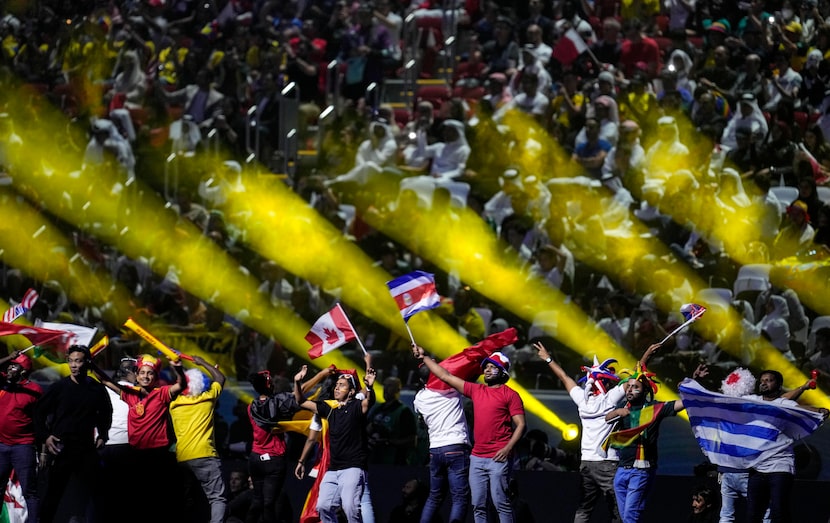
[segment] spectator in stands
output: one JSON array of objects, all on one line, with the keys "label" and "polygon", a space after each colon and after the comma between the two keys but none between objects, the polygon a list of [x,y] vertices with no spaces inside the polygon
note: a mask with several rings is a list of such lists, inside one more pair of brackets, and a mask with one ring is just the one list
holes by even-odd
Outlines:
[{"label": "spectator in stands", "polygon": [[[522,20],[519,24],[519,33],[523,39],[522,44],[529,43],[536,45],[536,40],[548,42],[553,38],[554,21],[544,14],[544,2],[541,0],[529,0],[528,7],[528,17]],[[547,65],[547,61],[543,60],[544,64]],[[535,33],[538,28],[538,34]]]},{"label": "spectator in stands", "polygon": [[[552,48],[543,41],[543,33],[544,31],[540,25],[536,23],[532,23],[526,27],[526,43],[524,48],[530,50],[534,56],[544,68],[548,66],[553,52]],[[541,5],[541,0],[531,0],[530,4],[531,8],[534,4]]]},{"label": "spectator in stands", "polygon": [[535,73],[538,79],[538,92],[546,93],[551,90],[553,83],[552,78],[546,67],[536,55],[530,44],[526,44],[520,51],[520,58],[518,70],[510,80],[510,91],[515,96],[523,91],[521,79],[525,73]]},{"label": "spectator in stands", "polygon": [[214,118],[220,113],[221,101],[225,96],[218,91],[212,83],[213,78],[207,68],[202,68],[197,74],[194,82],[178,90],[172,91],[167,91],[159,84],[154,91],[162,95],[167,104],[183,106],[183,115],[188,115],[199,128],[205,132],[213,126]]},{"label": "spectator in stands", "polygon": [[797,200],[790,204],[787,208],[784,222],[772,245],[771,252],[772,259],[779,260],[797,254],[812,241],[815,231],[811,225],[806,203]]},{"label": "spectator in stands", "polygon": [[253,490],[247,470],[243,466],[231,471],[228,478],[228,499],[226,517],[226,523],[244,523],[251,512],[253,499]]},{"label": "spectator in stands", "polygon": [[649,79],[655,77],[662,68],[661,52],[656,41],[645,34],[643,22],[638,18],[625,18],[624,39],[621,46],[619,60],[619,65],[624,75],[630,79],[637,70],[644,71]]},{"label": "spectator in stands", "polygon": [[620,35],[622,27],[619,21],[615,18],[605,18],[602,23],[602,38],[591,45],[591,51],[598,61],[608,66],[615,66],[619,64],[622,48],[622,42]]},{"label": "spectator in stands", "polygon": [[510,18],[503,16],[499,16],[496,20],[494,26],[494,39],[482,44],[482,54],[483,58],[488,65],[487,73],[499,72],[504,73],[508,78],[515,74],[517,66],[519,65],[519,47],[513,36],[513,23]]},{"label": "spectator in stands", "polygon": [[802,82],[802,77],[790,66],[791,60],[790,55],[784,52],[780,52],[775,55],[774,62],[775,69],[772,77],[767,84],[767,102],[763,107],[764,111],[774,113],[778,108],[783,99],[791,102],[799,99],[799,92]]},{"label": "spectator in stands", "polygon": [[620,136],[617,145],[610,150],[603,164],[601,182],[615,193],[622,188],[624,184],[628,187],[628,180],[640,178],[645,167],[645,152],[639,141],[640,129],[636,122],[629,120],[622,122],[620,128]]},{"label": "spectator in stands", "polygon": [[343,87],[343,96],[355,103],[365,96],[367,87],[373,82],[381,84],[384,73],[384,60],[393,55],[393,42],[388,29],[382,23],[375,21],[373,12],[375,8],[373,3],[369,2],[360,5],[357,11],[356,22],[350,29],[341,43],[339,60],[347,65]]},{"label": "spectator in stands", "polygon": [[385,68],[387,72],[392,71],[399,66],[402,58],[402,49],[401,42],[404,22],[402,17],[393,9],[392,0],[379,0],[373,13],[376,21],[386,27],[389,34],[390,42],[390,50],[389,54],[385,59]]},{"label": "spectator in stands", "polygon": [[349,182],[364,185],[373,177],[381,174],[386,168],[394,166],[397,158],[398,146],[391,129],[386,121],[378,119],[372,122],[369,127],[369,137],[362,142],[356,151],[354,166],[350,171],[327,181],[326,185],[345,183]]},{"label": "spectator in stands", "polygon": [[507,76],[503,73],[491,73],[488,77],[485,85],[488,89],[482,100],[487,100],[494,111],[497,111],[512,101],[513,95],[508,87]]},{"label": "spectator in stands", "polygon": [[678,169],[684,169],[689,167],[689,148],[680,142],[678,125],[674,117],[664,116],[657,121],[657,141],[647,150],[645,160],[650,180],[652,177],[665,179]]},{"label": "spectator in stands", "polygon": [[429,491],[426,485],[418,479],[414,478],[405,482],[401,490],[402,498],[401,503],[393,508],[388,519],[388,523],[419,523],[421,520],[421,516]]},{"label": "spectator in stands", "polygon": [[[590,177],[599,180],[602,175],[602,167],[606,157],[611,150],[613,146],[610,142],[600,136],[600,122],[595,118],[588,118],[582,130],[576,140],[577,145],[571,158],[582,167]],[[584,133],[584,141],[580,142],[580,138]]]},{"label": "spectator in stands", "polygon": [[368,415],[369,423],[368,431],[369,437],[369,464],[404,465],[412,464],[416,441],[416,424],[415,417],[411,409],[400,401],[400,394],[402,386],[399,378],[390,376],[384,380],[383,385],[384,402],[376,404],[370,411]]},{"label": "spectator in stands", "polygon": [[739,128],[749,131],[750,140],[755,143],[760,144],[766,136],[768,131],[768,123],[763,113],[759,107],[755,96],[751,93],[743,93],[740,98],[738,105],[738,109],[728,122],[721,139],[721,144],[726,147],[734,149],[737,145],[736,133]]},{"label": "spectator in stands", "polygon": [[450,119],[444,121],[442,125],[443,141],[431,145],[427,144],[426,131],[420,128],[417,132],[417,145],[411,156],[407,160],[407,165],[424,169],[429,165],[429,172],[431,176],[440,180],[452,180],[462,176],[471,151],[465,136],[464,124],[458,120]]},{"label": "spectator in stands", "polygon": [[494,114],[493,119],[497,122],[502,122],[508,112],[515,109],[535,118],[540,125],[544,124],[549,108],[550,102],[547,96],[538,90],[539,83],[539,79],[537,75],[530,71],[522,73],[521,80],[521,92],[513,97],[511,101]]}]

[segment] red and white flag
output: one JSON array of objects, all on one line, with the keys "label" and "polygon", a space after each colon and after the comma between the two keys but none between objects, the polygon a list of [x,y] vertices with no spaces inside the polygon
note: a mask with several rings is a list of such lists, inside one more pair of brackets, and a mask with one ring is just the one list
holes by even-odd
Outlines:
[{"label": "red and white flag", "polygon": [[44,346],[55,346],[58,351],[65,351],[69,346],[73,338],[73,334],[68,332],[8,323],[0,323],[0,336],[17,335],[25,336],[33,345]]},{"label": "red and white flag", "polygon": [[10,323],[30,310],[37,300],[39,295],[34,289],[31,288],[26,291],[20,304],[11,307],[3,313],[2,321],[6,323]]},{"label": "red and white flag", "polygon": [[356,334],[350,322],[340,304],[336,304],[331,310],[319,318],[311,328],[305,338],[312,346],[308,353],[310,358],[315,359],[357,338]]},{"label": "red and white flag", "polygon": [[566,31],[554,46],[552,56],[563,65],[567,66],[573,63],[580,55],[588,50],[588,46],[580,35],[575,29],[571,28]]}]

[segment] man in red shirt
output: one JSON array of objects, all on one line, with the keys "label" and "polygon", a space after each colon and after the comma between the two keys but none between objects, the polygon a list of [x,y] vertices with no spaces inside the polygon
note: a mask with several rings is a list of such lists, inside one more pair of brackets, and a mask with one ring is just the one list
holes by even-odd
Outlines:
[{"label": "man in red shirt", "polygon": [[138,355],[136,364],[137,370],[136,378],[137,388],[120,386],[111,381],[107,375],[93,364],[91,367],[106,386],[119,393],[120,397],[129,407],[128,418],[128,443],[135,449],[134,458],[136,462],[132,478],[136,485],[153,485],[160,490],[174,489],[178,478],[176,457],[169,448],[173,442],[168,435],[173,432],[169,420],[168,410],[171,401],[183,391],[186,385],[186,380],[181,361],[170,361],[176,372],[177,381],[171,385],[159,386],[159,374],[161,367],[161,360],[149,354]]},{"label": "man in red shirt", "polygon": [[29,521],[38,521],[38,504],[36,473],[36,457],[35,434],[33,418],[36,401],[41,397],[43,391],[39,385],[29,380],[28,376],[32,369],[32,362],[28,356],[18,351],[13,351],[10,355],[0,360],[0,367],[7,365],[5,371],[0,374],[0,417],[3,421],[0,425],[0,485],[6,486],[13,469],[20,483],[27,508]]},{"label": "man in red shirt", "polygon": [[413,344],[412,349],[415,357],[422,360],[433,375],[472,400],[474,412],[474,444],[470,458],[469,481],[476,523],[488,522],[487,509],[488,492],[499,516],[500,523],[514,523],[513,508],[507,490],[511,469],[512,451],[524,432],[526,425],[523,403],[518,393],[505,385],[509,377],[510,360],[500,352],[495,352],[481,362],[485,384],[472,383],[455,376],[431,358],[425,357],[423,348]]},{"label": "man in red shirt", "polygon": [[628,79],[638,70],[644,70],[650,79],[654,79],[662,68],[662,60],[660,48],[655,40],[647,36],[642,32],[643,26],[641,21],[637,19],[630,19],[625,22],[625,39],[622,44],[620,58],[620,68]]}]

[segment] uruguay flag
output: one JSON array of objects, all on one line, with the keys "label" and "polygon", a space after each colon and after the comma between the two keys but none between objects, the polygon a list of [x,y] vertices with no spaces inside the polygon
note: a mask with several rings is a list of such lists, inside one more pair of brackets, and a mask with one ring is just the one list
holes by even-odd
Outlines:
[{"label": "uruguay flag", "polygon": [[395,300],[403,318],[406,322],[415,313],[435,308],[440,305],[440,297],[435,287],[434,275],[423,271],[414,271],[386,283],[392,296]]},{"label": "uruguay flag", "polygon": [[811,435],[822,423],[822,414],[798,407],[744,397],[733,397],[709,391],[693,380],[687,378],[680,385],[678,390],[688,413],[693,433],[702,451],[712,464],[742,469],[755,467],[769,456],[788,447],[795,441]]}]

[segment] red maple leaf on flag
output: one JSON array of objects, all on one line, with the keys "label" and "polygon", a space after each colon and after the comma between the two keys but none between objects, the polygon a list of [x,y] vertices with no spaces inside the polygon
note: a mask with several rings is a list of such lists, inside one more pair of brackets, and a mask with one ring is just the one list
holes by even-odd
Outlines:
[{"label": "red maple leaf on flag", "polygon": [[339,331],[335,329],[323,328],[325,335],[327,344],[332,344],[336,343],[339,339]]}]

